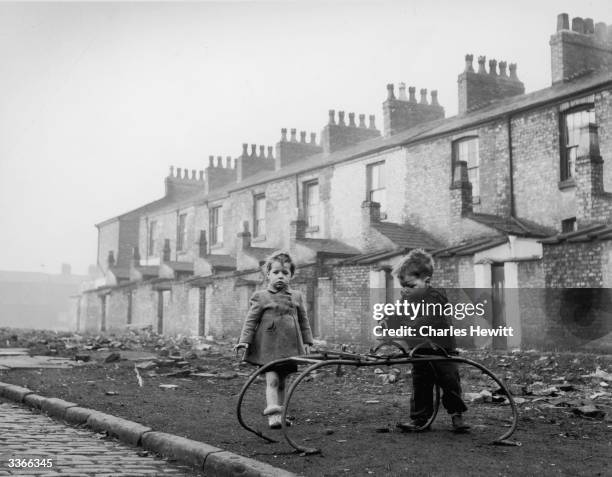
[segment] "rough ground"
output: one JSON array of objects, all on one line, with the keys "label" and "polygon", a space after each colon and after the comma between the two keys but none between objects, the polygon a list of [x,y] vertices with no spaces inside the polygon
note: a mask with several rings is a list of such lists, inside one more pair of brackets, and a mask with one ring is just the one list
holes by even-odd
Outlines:
[{"label": "rough ground", "polygon": [[[513,438],[523,443],[520,447],[493,446],[488,443],[507,428],[511,416],[509,406],[497,401],[494,383],[474,369],[462,367],[463,387],[470,410],[466,416],[474,428],[470,434],[458,435],[449,432],[449,418],[442,410],[430,433],[405,434],[395,431],[395,423],[407,417],[410,392],[409,365],[396,370],[367,368],[328,368],[300,386],[290,411],[296,420],[290,434],[299,442],[324,449],[321,455],[299,456],[284,441],[270,445],[242,429],[235,418],[236,397],[252,367],[238,364],[228,343],[214,343],[187,338],[165,339],[145,330],[118,336],[84,336],[0,329],[0,347],[28,347],[31,353],[75,357],[90,360],[70,369],[0,369],[0,381],[23,385],[43,395],[58,397],[98,410],[143,423],[156,429],[198,440],[308,476],[373,475],[612,475],[609,457],[612,453],[612,355],[529,352],[502,354],[466,352],[462,355],[480,362],[505,379],[520,403],[520,425]],[[263,409],[263,382],[259,381],[247,396],[244,412],[248,422],[264,430]],[[140,387],[135,365],[142,383]]]}]

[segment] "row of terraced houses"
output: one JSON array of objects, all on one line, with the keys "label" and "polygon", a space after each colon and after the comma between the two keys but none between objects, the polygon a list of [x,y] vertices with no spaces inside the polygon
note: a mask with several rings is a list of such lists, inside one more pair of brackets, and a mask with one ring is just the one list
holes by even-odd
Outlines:
[{"label": "row of terraced houses", "polygon": [[[409,250],[421,247],[433,253],[437,267],[434,284],[475,300],[474,292],[491,298],[481,326],[512,326],[514,335],[484,343],[503,348],[612,348],[612,27],[561,13],[551,39],[552,85],[526,94],[515,64],[467,55],[464,70],[458,75],[458,115],[447,118],[435,91],[388,84],[381,125],[372,116],[332,111],[320,135],[283,129],[275,147],[244,144],[238,157],[212,157],[203,171],[170,168],[163,198],[98,224],[98,265],[105,275],[78,298],[78,325],[81,330],[108,331],[150,325],[162,333],[237,338],[253,292],[264,284],[260,266],[272,250],[290,250],[299,265],[294,283],[305,295],[315,336],[332,342],[372,344],[372,303],[394,298],[393,265]],[[480,345],[473,337],[465,337],[461,346]]]}]

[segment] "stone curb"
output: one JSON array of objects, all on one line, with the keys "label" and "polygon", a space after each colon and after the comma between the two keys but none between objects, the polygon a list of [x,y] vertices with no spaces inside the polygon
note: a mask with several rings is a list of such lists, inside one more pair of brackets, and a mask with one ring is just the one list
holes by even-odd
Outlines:
[{"label": "stone curb", "polygon": [[104,431],[124,442],[133,446],[140,446],[145,449],[175,460],[180,463],[194,466],[204,471],[206,475],[252,477],[297,477],[295,474],[268,464],[211,446],[205,443],[162,432],[157,432],[138,423],[86,408],[80,407],[76,404],[55,398],[46,398],[37,394],[26,388],[6,383],[0,382],[0,396],[46,412],[52,416],[72,424],[81,425],[85,424],[94,431]]},{"label": "stone curb", "polygon": [[18,386],[5,383],[1,383],[0,390],[0,396],[4,397],[8,399],[22,403],[25,397],[29,394],[33,394],[33,392],[26,388]]}]

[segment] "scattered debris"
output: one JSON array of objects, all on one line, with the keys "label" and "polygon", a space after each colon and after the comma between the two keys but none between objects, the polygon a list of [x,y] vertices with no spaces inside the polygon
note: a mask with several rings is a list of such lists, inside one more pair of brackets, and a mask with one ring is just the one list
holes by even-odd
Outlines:
[{"label": "scattered debris", "polygon": [[174,389],[178,388],[178,385],[170,384],[160,384],[159,387],[165,389]]}]

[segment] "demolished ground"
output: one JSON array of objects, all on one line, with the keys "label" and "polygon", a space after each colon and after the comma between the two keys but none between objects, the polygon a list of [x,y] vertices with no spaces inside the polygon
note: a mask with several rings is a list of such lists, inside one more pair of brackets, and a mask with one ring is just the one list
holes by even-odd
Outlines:
[{"label": "demolished ground", "polygon": [[[612,447],[612,355],[528,351],[505,353],[485,351],[463,351],[461,355],[482,363],[506,382],[520,408],[519,426],[513,438],[523,443],[521,447],[497,447],[489,443],[510,425],[511,410],[504,398],[497,395],[495,383],[474,368],[461,366],[464,397],[470,409],[466,416],[473,429],[468,435],[451,434],[449,418],[442,408],[431,432],[412,434],[399,433],[394,424],[408,419],[410,391],[410,366],[367,368],[325,368],[299,387],[290,410],[296,424],[289,430],[296,441],[324,450],[320,455],[300,456],[278,435],[281,442],[270,445],[239,427],[235,411],[238,393],[254,367],[237,361],[230,342],[208,341],[203,338],[158,336],[149,329],[133,330],[121,334],[85,335],[0,328],[0,381],[21,385],[45,396],[57,397],[150,426],[154,429],[192,438],[305,475],[428,475],[432,474],[457,475],[610,475],[609,457]],[[249,423],[265,431],[263,380],[259,380],[245,398],[244,416]],[[341,347],[319,342],[321,348],[336,349]],[[32,363],[29,356],[47,356]],[[20,367],[18,356],[25,356]]]}]

